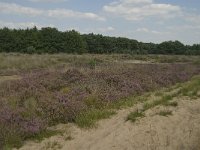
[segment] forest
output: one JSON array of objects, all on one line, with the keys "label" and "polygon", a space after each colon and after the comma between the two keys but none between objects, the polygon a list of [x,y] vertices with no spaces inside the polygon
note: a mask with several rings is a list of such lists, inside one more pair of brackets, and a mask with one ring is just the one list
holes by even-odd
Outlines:
[{"label": "forest", "polygon": [[0,29],[0,52],[12,52],[33,54],[34,53],[40,54],[45,53],[64,53],[81,54],[85,53],[98,54],[109,54],[113,53],[128,54],[162,54],[169,55],[167,54],[182,55],[200,55],[200,44],[189,45],[185,45],[179,41],[166,41],[159,44],[151,43],[146,43],[140,42],[136,40],[122,37],[116,37],[102,36],[104,35],[89,33],[91,34],[81,34],[75,30],[71,30],[63,32],[55,28],[47,27],[39,29],[36,27],[24,29],[10,29],[5,27]]}]

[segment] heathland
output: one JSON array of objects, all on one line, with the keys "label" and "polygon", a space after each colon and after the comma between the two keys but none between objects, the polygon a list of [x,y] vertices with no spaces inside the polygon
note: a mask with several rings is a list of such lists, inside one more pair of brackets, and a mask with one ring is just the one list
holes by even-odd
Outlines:
[{"label": "heathland", "polygon": [[[199,104],[199,96],[200,84],[199,80],[200,70],[200,56],[160,55],[132,55],[124,54],[96,55],[86,54],[82,55],[56,54],[39,54],[0,53],[0,60],[0,149],[21,148],[26,140],[40,141],[51,136],[59,135],[63,137],[65,142],[74,140],[76,144],[66,144],[60,145],[58,140],[52,143],[38,144],[43,147],[34,147],[31,149],[59,149],[69,147],[76,149],[81,149],[75,146],[82,146],[84,141],[81,142],[81,132],[77,138],[72,135],[61,130],[55,130],[54,127],[63,124],[72,124],[84,129],[88,129],[97,126],[96,122],[101,119],[108,118],[116,114],[117,117],[124,118],[124,122],[130,122],[126,127],[118,120],[111,118],[107,125],[112,125],[119,123],[118,126],[108,128],[114,137],[114,133],[124,135],[117,140],[123,139],[128,132],[135,130],[137,134],[145,128],[132,128],[139,118],[148,119],[149,114],[155,114],[163,117],[172,115],[177,108],[182,109],[186,109],[185,113],[178,115],[178,119],[173,121],[177,123],[180,122],[180,117],[187,119],[199,116],[199,112],[196,108]],[[162,130],[155,131],[151,126],[148,134],[157,145],[150,145],[151,148],[160,148],[155,138],[164,131]],[[95,139],[93,144],[87,145],[84,149],[95,146],[94,149],[98,149],[103,143],[98,144],[99,138],[90,137],[91,133],[84,132],[86,139]],[[109,147],[116,146],[116,149],[132,147],[135,145],[120,145],[119,141],[113,145],[107,143],[105,149],[109,149]],[[117,114],[117,110],[126,108],[130,111],[120,110],[126,112],[121,115]],[[154,120],[161,124],[163,122],[170,123],[163,119],[154,118]],[[195,101],[180,102],[176,99],[184,99],[184,97]],[[109,135],[108,130],[105,132],[99,132],[98,137],[109,137],[100,135],[104,134]],[[182,138],[185,134],[179,129],[177,132]],[[198,123],[195,119],[191,119],[192,126]],[[171,133],[171,128],[176,128],[175,124],[167,127]],[[177,148],[174,145],[168,142],[169,148]],[[192,148],[190,146],[198,143],[183,145],[187,148]],[[190,133],[196,132],[198,128],[192,128]],[[139,142],[135,146],[140,147],[145,144]],[[31,145],[25,146],[21,149],[30,149]],[[160,137],[162,145],[162,140],[169,140],[170,136],[167,139]],[[149,122],[152,124],[156,126],[156,122]],[[158,106],[159,110],[152,110]],[[142,137],[136,137],[137,140],[142,139]],[[79,138],[79,144],[75,141]],[[180,126],[187,124],[184,122]],[[143,133],[143,138],[147,138]],[[120,143],[126,144],[126,141]],[[188,133],[190,132],[187,125]],[[113,140],[109,139],[112,144]],[[163,107],[167,109],[159,109]],[[104,121],[102,125],[106,125]],[[152,143],[148,138],[149,143]],[[145,119],[143,125],[145,126]],[[175,141],[176,136],[173,137]]]}]

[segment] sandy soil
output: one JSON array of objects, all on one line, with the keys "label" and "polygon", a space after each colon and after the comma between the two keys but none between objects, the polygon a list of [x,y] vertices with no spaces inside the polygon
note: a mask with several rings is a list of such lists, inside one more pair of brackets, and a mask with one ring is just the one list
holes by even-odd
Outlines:
[{"label": "sandy soil", "polygon": [[[131,111],[136,110],[139,105],[132,108],[118,111],[118,114],[109,119],[101,120],[97,128],[93,129],[87,130],[80,129],[73,125],[60,125],[56,127],[66,131],[62,136],[58,135],[45,140],[41,143],[27,142],[24,147],[21,148],[21,150],[37,150],[52,149],[75,150],[200,150],[200,99],[196,100],[191,100],[185,99],[183,100],[178,100],[178,107],[173,108],[171,107],[166,108],[164,107],[156,107],[146,112],[146,117],[139,120],[134,123],[125,120],[127,116]],[[167,117],[161,116],[157,114],[159,111],[164,109],[170,109],[173,113],[172,115]],[[55,143],[56,140],[56,144],[53,146],[49,146],[49,143]],[[69,133],[73,139],[69,140]]]}]

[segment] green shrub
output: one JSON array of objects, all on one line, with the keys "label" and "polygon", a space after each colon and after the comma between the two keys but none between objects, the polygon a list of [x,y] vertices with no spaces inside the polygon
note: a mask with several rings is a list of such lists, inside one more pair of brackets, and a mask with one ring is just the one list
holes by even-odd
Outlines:
[{"label": "green shrub", "polygon": [[76,117],[75,122],[79,127],[84,128],[90,128],[95,126],[96,121],[97,121],[101,119],[105,119],[110,117],[110,116],[115,114],[115,112],[110,110],[109,110],[94,109],[90,110],[86,112],[84,112],[80,114]]},{"label": "green shrub", "polygon": [[143,116],[145,115],[141,112],[135,111],[137,112],[131,112],[128,116],[126,120],[128,121],[129,120],[133,122],[134,122],[139,118],[145,117]]}]

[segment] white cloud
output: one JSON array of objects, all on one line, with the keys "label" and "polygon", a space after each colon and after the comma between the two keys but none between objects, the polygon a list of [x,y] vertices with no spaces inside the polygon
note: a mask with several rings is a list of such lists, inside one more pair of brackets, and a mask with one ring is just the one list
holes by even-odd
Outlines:
[{"label": "white cloud", "polygon": [[43,10],[41,10],[29,7],[25,7],[18,5],[14,3],[6,3],[0,2],[0,11],[1,13],[12,14],[21,14],[35,16],[41,15],[43,14]]},{"label": "white cloud", "polygon": [[135,31],[140,32],[149,32],[149,29],[145,28],[139,28]]},{"label": "white cloud", "polygon": [[58,18],[70,18],[87,19],[94,20],[103,21],[106,19],[96,14],[88,12],[81,12],[65,9],[58,9],[50,10],[38,9],[30,7],[26,7],[13,3],[6,3],[0,2],[0,13],[11,14],[25,15],[32,16],[38,16]]},{"label": "white cloud", "polygon": [[191,30],[200,31],[200,25],[184,25],[180,26],[173,26],[167,27],[169,30],[176,31],[176,32],[181,31],[182,32],[187,30]]},{"label": "white cloud", "polygon": [[99,33],[103,34],[108,33],[115,31],[115,28],[110,26],[109,27],[105,27],[95,28],[89,28],[84,30],[83,32],[86,33],[93,33],[91,32],[95,33]]},{"label": "white cloud", "polygon": [[138,4],[141,3],[139,4],[144,3],[152,3],[154,1],[152,0],[120,0],[121,3],[128,4],[134,4],[132,3],[137,4]]},{"label": "white cloud", "polygon": [[158,4],[153,2],[155,1],[151,0],[120,0],[118,1],[117,1],[108,5],[105,5],[103,8],[104,11],[115,15],[118,16],[124,17],[127,20],[139,20],[143,19],[147,17],[152,17],[165,18],[174,17],[181,14],[181,8],[178,6],[173,5],[169,4]]},{"label": "white cloud", "polygon": [[200,15],[199,14],[189,13],[185,13],[182,17],[185,21],[190,22],[194,24],[200,24]]},{"label": "white cloud", "polygon": [[160,35],[166,34],[170,34],[170,32],[162,32],[154,30],[151,30],[147,28],[140,28],[136,29],[136,32],[147,33],[148,33]]},{"label": "white cloud", "polygon": [[76,18],[89,19],[103,21],[106,19],[102,17],[101,17],[96,14],[92,13],[88,13],[76,12],[71,10],[63,9],[56,9],[54,10],[48,10],[46,13],[46,14],[48,17],[52,17],[57,18],[57,17],[62,18]]},{"label": "white cloud", "polygon": [[68,0],[29,0],[27,1],[36,2],[51,2],[55,3],[60,2],[64,2]]},{"label": "white cloud", "polygon": [[40,28],[45,27],[49,26],[47,27],[53,27],[55,26],[51,24],[47,25],[42,25],[38,23],[30,22],[9,22],[1,21],[0,19],[0,28],[7,27],[13,29],[20,29],[31,28],[35,26],[40,29]]}]

